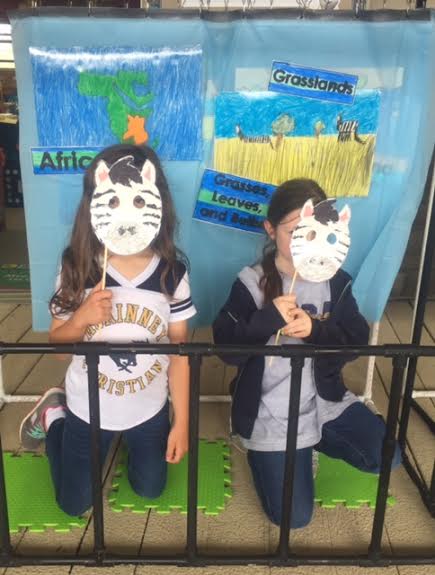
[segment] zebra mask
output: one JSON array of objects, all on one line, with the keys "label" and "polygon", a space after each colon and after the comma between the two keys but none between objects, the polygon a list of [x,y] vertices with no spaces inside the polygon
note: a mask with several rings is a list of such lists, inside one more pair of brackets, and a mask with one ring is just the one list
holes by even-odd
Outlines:
[{"label": "zebra mask", "polygon": [[308,200],[304,205],[301,211],[301,220],[293,232],[290,244],[290,249],[295,269],[300,276],[307,281],[316,282],[326,281],[333,277],[337,271],[342,265],[347,255],[350,245],[349,224],[351,213],[349,206],[345,205],[342,210],[338,213],[334,206],[335,200],[329,199],[313,206],[312,200]]},{"label": "zebra mask", "polygon": [[98,239],[113,253],[120,255],[130,255],[141,252],[148,247],[159,233],[162,216],[162,204],[159,190],[156,186],[156,168],[150,160],[146,160],[141,169],[135,167],[132,155],[118,159],[110,168],[102,159],[98,164],[95,171],[95,186],[90,205],[91,223]]}]

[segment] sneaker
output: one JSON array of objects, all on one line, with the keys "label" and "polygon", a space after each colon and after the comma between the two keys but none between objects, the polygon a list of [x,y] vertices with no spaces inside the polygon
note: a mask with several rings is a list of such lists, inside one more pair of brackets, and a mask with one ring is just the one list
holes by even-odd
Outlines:
[{"label": "sneaker", "polygon": [[34,407],[23,420],[20,426],[19,435],[21,444],[24,449],[33,451],[37,449],[41,443],[45,440],[46,435],[45,418],[45,414],[48,408],[62,407],[66,408],[66,402],[65,391],[61,388],[55,387],[48,390],[41,398]]}]

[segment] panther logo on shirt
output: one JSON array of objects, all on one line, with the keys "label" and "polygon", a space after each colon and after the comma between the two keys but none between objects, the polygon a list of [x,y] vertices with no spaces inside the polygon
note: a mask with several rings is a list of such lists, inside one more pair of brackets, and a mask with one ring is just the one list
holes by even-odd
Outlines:
[{"label": "panther logo on shirt", "polygon": [[137,366],[136,354],[132,353],[125,353],[127,354],[113,355],[109,356],[112,360],[117,366],[119,371],[125,371],[129,373],[133,372],[128,368],[130,367]]},{"label": "panther logo on shirt", "polygon": [[[125,371],[129,373],[133,372],[128,368],[137,366],[136,353],[128,352],[124,354],[108,355],[116,365],[118,367],[118,371]],[[141,341],[134,341],[131,343],[149,343],[148,339]]]}]

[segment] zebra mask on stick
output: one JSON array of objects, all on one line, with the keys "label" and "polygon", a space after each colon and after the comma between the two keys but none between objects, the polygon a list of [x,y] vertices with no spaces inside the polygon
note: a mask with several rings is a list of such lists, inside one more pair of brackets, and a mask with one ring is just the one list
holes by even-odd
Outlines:
[{"label": "zebra mask on stick", "polygon": [[141,252],[149,246],[159,233],[162,216],[162,203],[159,190],[156,185],[156,168],[150,160],[146,160],[141,169],[136,168],[132,155],[118,159],[110,168],[102,159],[98,164],[95,173],[95,189],[93,193],[90,208],[92,226],[97,237],[110,252],[120,255],[131,255]]},{"label": "zebra mask on stick", "polygon": [[311,198],[304,205],[301,211],[301,220],[293,232],[290,244],[290,249],[295,270],[303,279],[313,282],[319,282],[331,279],[344,262],[350,246],[349,223],[351,216],[351,210],[347,204],[338,213],[335,207],[335,199],[328,199],[314,206]]}]

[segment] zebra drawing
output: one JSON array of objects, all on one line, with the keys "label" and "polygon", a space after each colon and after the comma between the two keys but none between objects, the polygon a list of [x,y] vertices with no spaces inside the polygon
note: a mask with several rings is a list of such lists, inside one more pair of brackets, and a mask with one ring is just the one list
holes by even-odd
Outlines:
[{"label": "zebra drawing", "polygon": [[258,143],[265,144],[269,143],[273,150],[273,144],[271,139],[270,136],[246,136],[243,132],[240,126],[241,125],[236,125],[235,129],[236,133],[240,140],[246,143]]},{"label": "zebra drawing", "polygon": [[338,115],[336,124],[338,132],[338,142],[344,142],[351,141],[353,135],[353,140],[363,145],[366,143],[358,136],[358,130],[359,122],[356,120],[347,120],[343,121],[342,116]]}]

